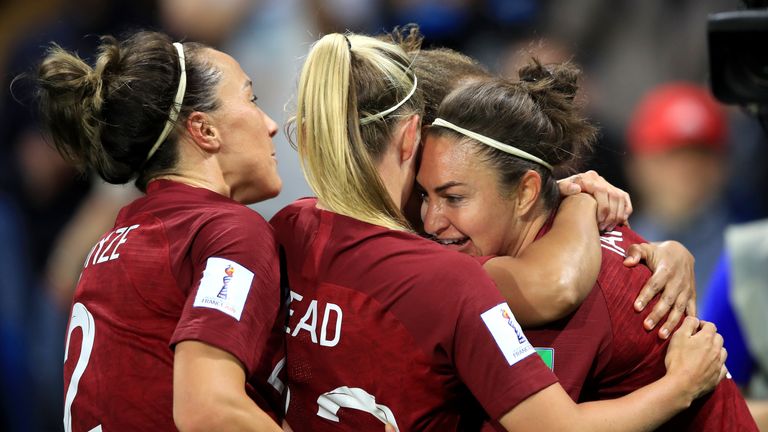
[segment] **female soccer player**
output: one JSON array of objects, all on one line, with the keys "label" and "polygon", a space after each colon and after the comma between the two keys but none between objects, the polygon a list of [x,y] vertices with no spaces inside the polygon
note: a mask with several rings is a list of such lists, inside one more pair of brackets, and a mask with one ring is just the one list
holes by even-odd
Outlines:
[{"label": "female soccer player", "polygon": [[123,184],[133,179],[145,195],[120,210],[112,230],[104,235],[88,254],[74,297],[65,353],[65,398],[64,425],[66,431],[169,430],[281,430],[268,413],[275,413],[279,404],[268,381],[282,343],[276,326],[281,302],[277,250],[272,231],[264,219],[244,205],[277,196],[281,188],[271,139],[278,126],[256,105],[249,78],[231,56],[199,44],[172,42],[165,34],[139,31],[121,42],[104,36],[94,67],[54,44],[37,71],[40,112],[58,150],[71,160],[98,173],[108,183]]},{"label": "female soccer player", "polygon": [[[594,141],[596,129],[581,116],[575,101],[579,71],[568,63],[547,68],[535,63],[520,70],[521,82],[491,79],[465,84],[444,99],[426,137],[418,179],[423,192],[422,215],[425,229],[435,240],[461,252],[478,257],[499,256],[519,256],[549,229],[559,201],[556,174],[575,165]],[[603,248],[602,267],[595,287],[575,313],[553,324],[526,331],[527,338],[540,352],[573,400],[611,399],[625,395],[664,376],[665,370],[664,351],[673,344],[654,337],[641,329],[645,316],[632,311],[631,300],[651,275],[646,267],[627,268],[623,265],[628,245],[644,241],[625,225],[603,232],[599,242]],[[721,382],[713,393],[695,401],[691,407],[664,425],[664,430],[718,431],[757,430],[745,404],[731,379]],[[509,283],[509,275],[490,272],[510,303],[520,303],[514,296],[522,296],[541,288],[534,286],[518,286],[519,292],[504,289]]]},{"label": "female soccer player", "polygon": [[[591,208],[583,208],[572,200],[564,200],[559,207],[550,230],[524,251],[514,257],[504,256],[496,257],[485,262],[484,268],[493,274],[515,312],[518,321],[523,327],[541,325],[563,318],[576,309],[591,291],[599,266],[592,266],[592,260],[599,262],[602,258]],[[666,339],[685,313],[696,316],[695,288],[692,255],[679,242],[667,241],[658,244],[652,243],[632,244],[627,251],[626,265],[634,266],[643,258],[654,273],[640,292],[633,304],[638,312],[644,310],[649,301],[660,291],[663,300],[656,302],[643,324],[648,331],[658,326],[659,337]],[[394,39],[411,54],[414,68],[425,96],[424,124],[429,125],[434,121],[440,103],[450,91],[462,83],[494,77],[476,61],[458,52],[444,48],[421,49],[410,39],[401,37],[402,33],[393,32]],[[593,171],[569,177],[558,183],[562,194],[571,194],[568,188],[574,182],[595,198],[598,204],[598,225],[601,230],[612,230],[616,224],[625,222],[632,210],[628,195],[610,185]],[[419,211],[422,199],[418,198],[409,203],[409,220],[423,232]],[[541,289],[520,291],[526,287],[541,287]]]},{"label": "female soccer player", "polygon": [[570,399],[525,338],[508,306],[481,267],[470,257],[452,252],[411,232],[401,210],[414,184],[416,155],[420,144],[422,97],[407,54],[396,45],[365,36],[329,34],[314,44],[301,71],[295,125],[303,171],[318,198],[296,201],[276,215],[272,222],[285,253],[292,301],[289,312],[287,358],[289,389],[288,421],[295,430],[377,430],[383,421],[400,430],[453,430],[477,427],[486,415],[499,420],[506,430],[644,430],[656,427],[713,387],[724,373],[722,343],[710,323],[697,333],[698,321],[690,317],[672,339],[668,357],[668,374],[654,383],[619,400],[577,405]]}]

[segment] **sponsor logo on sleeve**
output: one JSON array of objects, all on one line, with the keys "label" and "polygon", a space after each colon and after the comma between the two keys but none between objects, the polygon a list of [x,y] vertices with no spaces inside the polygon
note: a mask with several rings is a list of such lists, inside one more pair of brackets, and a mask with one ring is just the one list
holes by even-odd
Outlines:
[{"label": "sponsor logo on sleeve", "polygon": [[213,257],[208,259],[195,299],[193,306],[215,309],[225,313],[239,321],[253,280],[254,274],[246,268],[233,261],[221,258]]},{"label": "sponsor logo on sleeve", "polygon": [[481,314],[481,317],[510,366],[536,352],[535,351],[523,333],[521,328],[514,318],[514,316],[506,303],[502,303],[492,308]]}]

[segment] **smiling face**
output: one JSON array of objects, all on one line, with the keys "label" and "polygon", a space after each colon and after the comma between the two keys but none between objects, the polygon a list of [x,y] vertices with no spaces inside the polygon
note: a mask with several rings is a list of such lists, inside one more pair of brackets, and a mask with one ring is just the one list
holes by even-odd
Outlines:
[{"label": "smiling face", "polygon": [[221,147],[219,158],[224,179],[230,189],[231,198],[242,203],[253,203],[276,196],[280,191],[282,183],[277,171],[277,163],[272,138],[277,132],[277,124],[257,106],[250,79],[232,57],[219,51],[209,50],[209,59],[222,73],[223,77],[216,91],[220,107],[209,114],[214,125],[220,135]]},{"label": "smiling face", "polygon": [[452,249],[475,256],[492,255],[504,255],[520,234],[522,225],[515,213],[515,200],[501,195],[496,173],[474,153],[473,148],[454,138],[429,134],[425,140],[417,181],[422,195],[421,215],[424,225],[424,230],[440,243]]}]

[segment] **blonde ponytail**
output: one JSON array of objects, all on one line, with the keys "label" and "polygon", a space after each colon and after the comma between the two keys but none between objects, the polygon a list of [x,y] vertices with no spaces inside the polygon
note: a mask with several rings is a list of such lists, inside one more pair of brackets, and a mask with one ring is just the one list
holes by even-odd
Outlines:
[{"label": "blonde ponytail", "polygon": [[[360,117],[373,113],[358,110],[361,103],[370,107],[370,88],[360,91],[367,81],[381,94],[393,93],[382,100],[393,107],[392,99],[403,99],[414,86],[413,78],[398,59],[407,59],[406,55],[397,46],[365,36],[330,34],[316,42],[309,54],[302,70],[299,86],[295,122],[300,160],[306,178],[322,205],[331,211],[373,224],[396,230],[411,230],[405,218],[390,196],[376,169],[376,160],[383,152],[391,135],[392,124],[384,117],[364,127],[367,133],[361,133]],[[421,100],[419,96],[403,104],[388,117],[393,117],[402,112],[420,112],[413,106]],[[384,111],[388,106],[377,107],[376,112]]]}]

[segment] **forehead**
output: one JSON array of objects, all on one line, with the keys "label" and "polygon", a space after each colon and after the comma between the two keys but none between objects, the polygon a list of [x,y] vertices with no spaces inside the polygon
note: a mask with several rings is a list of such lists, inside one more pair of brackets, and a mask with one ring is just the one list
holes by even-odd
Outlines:
[{"label": "forehead", "polygon": [[483,177],[488,174],[489,170],[476,154],[474,144],[467,143],[465,139],[447,136],[439,136],[435,134],[428,134],[424,141],[422,157],[418,177],[419,181],[423,186],[444,183],[448,181],[470,180],[476,178]]},{"label": "forehead", "polygon": [[210,48],[206,48],[204,54],[205,58],[217,69],[223,74],[222,85],[225,86],[232,86],[241,87],[244,82],[248,81],[248,77],[242,69],[239,63],[231,56],[223,52]]}]

